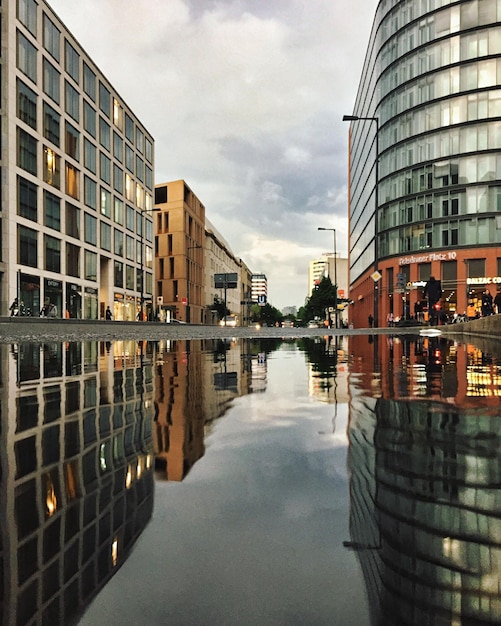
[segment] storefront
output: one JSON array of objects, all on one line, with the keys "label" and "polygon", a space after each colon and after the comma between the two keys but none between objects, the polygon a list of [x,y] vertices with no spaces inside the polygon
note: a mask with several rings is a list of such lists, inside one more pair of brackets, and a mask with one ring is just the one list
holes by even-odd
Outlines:
[{"label": "storefront", "polygon": [[36,276],[25,274],[20,272],[18,273],[19,281],[18,292],[19,294],[18,298],[20,303],[24,303],[25,311],[34,316],[38,316],[41,308],[40,299],[40,278]]},{"label": "storefront", "polygon": [[81,286],[73,283],[67,283],[66,288],[66,317],[71,318],[77,318],[77,319],[82,317],[82,303]]},{"label": "storefront", "polygon": [[51,279],[44,279],[44,306],[48,312],[50,307],[50,316],[60,318],[65,315],[65,311],[63,308],[63,285],[62,281]]},{"label": "storefront", "polygon": [[124,295],[115,291],[114,295],[113,312],[113,320],[125,320],[125,306]]},{"label": "storefront", "polygon": [[96,288],[89,287],[85,287],[84,292],[84,319],[98,319],[98,292]]}]

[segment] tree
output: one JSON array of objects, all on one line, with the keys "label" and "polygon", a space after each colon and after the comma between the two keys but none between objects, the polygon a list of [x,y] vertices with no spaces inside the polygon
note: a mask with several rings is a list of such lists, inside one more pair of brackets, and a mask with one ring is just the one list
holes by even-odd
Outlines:
[{"label": "tree", "polygon": [[274,326],[277,321],[281,325],[283,318],[282,313],[277,309],[268,303],[263,306],[258,305],[254,304],[251,308],[251,317],[253,322],[261,323],[263,325]]},{"label": "tree", "polygon": [[335,307],[336,303],[336,286],[332,285],[331,279],[324,276],[320,282],[313,289],[310,297],[307,301],[304,308],[304,321],[306,322],[311,319],[317,318],[325,319],[326,311],[331,307]]}]

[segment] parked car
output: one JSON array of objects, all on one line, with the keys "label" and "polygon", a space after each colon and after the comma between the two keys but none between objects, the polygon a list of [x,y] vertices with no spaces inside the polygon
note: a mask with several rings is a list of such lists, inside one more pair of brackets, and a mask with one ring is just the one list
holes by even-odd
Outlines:
[{"label": "parked car", "polygon": [[320,328],[320,324],[315,320],[310,320],[307,325],[307,328]]},{"label": "parked car", "polygon": [[237,317],[234,315],[228,315],[221,319],[219,323],[220,326],[232,327],[236,327],[237,325]]}]

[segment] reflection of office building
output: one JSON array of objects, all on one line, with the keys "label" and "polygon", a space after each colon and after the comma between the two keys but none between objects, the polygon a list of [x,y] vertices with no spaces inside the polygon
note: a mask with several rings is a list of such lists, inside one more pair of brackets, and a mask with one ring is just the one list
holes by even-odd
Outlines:
[{"label": "reflection of office building", "polygon": [[106,305],[114,309],[114,319],[135,319],[142,293],[151,299],[152,285],[152,223],[142,212],[152,208],[153,180],[153,140],[139,120],[45,2],[4,0],[2,8],[2,199],[0,282],[1,302],[0,312],[4,315],[16,295],[37,317],[45,302],[56,305],[57,316],[92,319],[103,317]]},{"label": "reflection of office building", "polygon": [[7,355],[8,346],[0,346],[2,369],[0,392],[0,413],[10,419],[3,419],[0,440],[1,475],[0,480],[0,514],[1,586],[0,623],[5,624],[73,624],[76,618],[126,559],[134,543],[150,519],[153,507],[152,380],[151,361],[136,348],[127,354],[108,352],[103,344],[89,342],[62,344],[20,344]]},{"label": "reflection of office building", "polygon": [[[385,347],[383,352],[393,352],[394,363],[383,354],[382,389],[374,389],[374,377],[368,373],[365,380],[353,367],[350,391],[349,463],[351,503],[350,540],[346,545],[357,552],[364,572],[374,624],[476,623],[481,624],[498,623],[501,615],[498,596],[501,579],[499,567],[499,508],[497,502],[500,480],[501,426],[497,419],[500,391],[499,370],[485,352],[481,358],[477,351],[465,360],[461,356],[468,353],[468,346],[424,345],[409,340],[406,346]],[[407,371],[404,378],[396,362]],[[482,362],[481,375],[476,375]],[[403,377],[409,384],[400,384]],[[380,393],[385,389],[388,399]]]},{"label": "reflection of office building", "polygon": [[441,280],[444,291],[442,305],[449,312],[465,313],[469,300],[478,308],[479,294],[492,282],[491,292],[501,278],[501,224],[499,217],[501,190],[500,160],[501,154],[499,73],[501,61],[500,16],[497,0],[468,0],[461,2],[399,2],[378,4],[354,110],[345,112],[369,119],[352,121],[350,127],[349,203],[350,225],[350,296],[354,303],[351,315],[356,327],[366,326],[369,313],[374,313],[374,283],[371,277],[376,264],[382,277],[378,284],[379,319],[382,326],[389,311],[400,316],[407,302],[412,313],[416,302],[422,300],[424,283],[432,275]]}]

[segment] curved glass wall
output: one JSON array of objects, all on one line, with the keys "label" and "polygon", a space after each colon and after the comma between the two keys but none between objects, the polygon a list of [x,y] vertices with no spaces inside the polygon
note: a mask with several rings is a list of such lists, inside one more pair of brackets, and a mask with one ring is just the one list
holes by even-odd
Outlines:
[{"label": "curved glass wall", "polygon": [[[350,280],[351,284],[384,258],[431,249],[476,247],[501,243],[501,57],[501,2],[497,0],[467,0],[459,3],[445,0],[400,1],[384,0],[379,3],[354,111],[355,116],[377,118],[379,129],[378,141],[374,141],[375,125],[363,120],[352,122],[350,140]],[[376,161],[378,165],[378,222],[374,224],[376,178],[374,168]],[[378,234],[377,259],[374,242],[376,230]],[[374,147],[379,144],[379,153],[376,158]]]}]

